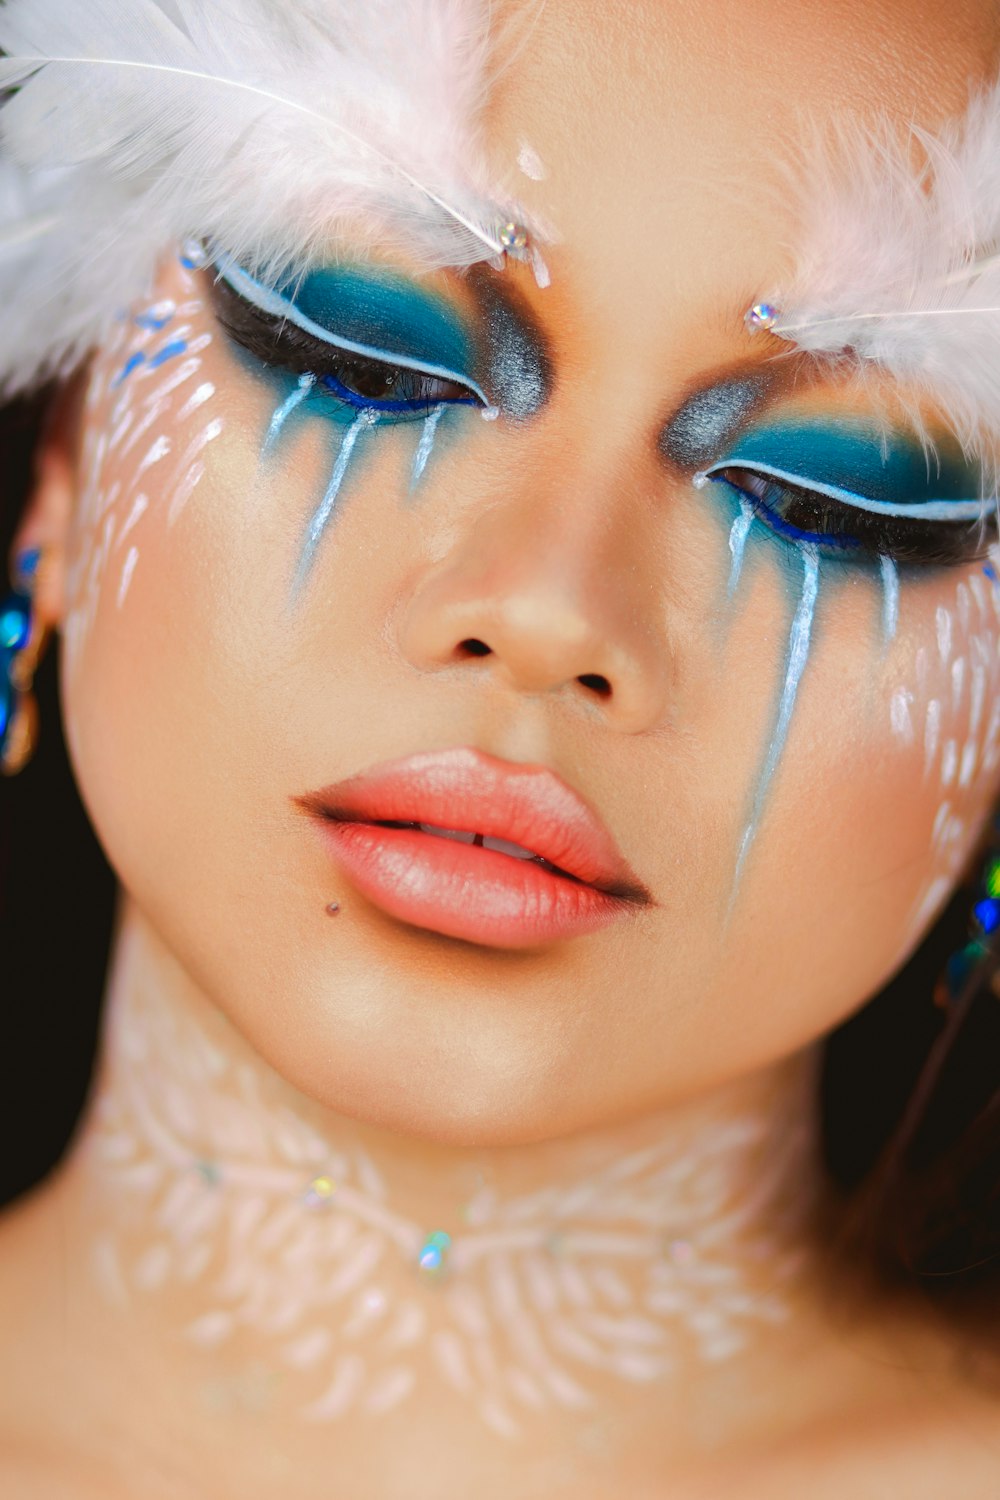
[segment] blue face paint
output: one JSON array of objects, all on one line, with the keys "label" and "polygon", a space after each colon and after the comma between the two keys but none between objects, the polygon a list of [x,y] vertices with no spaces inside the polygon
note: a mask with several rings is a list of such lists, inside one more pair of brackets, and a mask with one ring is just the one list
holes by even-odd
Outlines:
[{"label": "blue face paint", "polygon": [[318,383],[349,408],[371,410],[400,419],[422,417],[436,404],[490,405],[475,377],[475,344],[459,317],[443,298],[397,274],[368,267],[329,268],[269,288],[249,275],[233,261],[224,258],[217,263],[221,279],[233,295],[220,307],[220,317],[234,338],[265,363],[291,373],[314,374]]},{"label": "blue face paint", "polygon": [[775,535],[795,544],[813,545],[842,561],[875,563],[884,558],[903,564],[937,563],[976,557],[989,545],[986,523],[993,509],[993,499],[982,495],[980,470],[948,439],[929,455],[908,434],[883,432],[874,422],[853,418],[785,418],[744,430],[704,471],[704,477],[724,482],[753,507],[756,514]]},{"label": "blue face paint", "polygon": [[[942,445],[937,455],[927,455],[917,441],[901,433],[886,433],[875,423],[862,418],[824,417],[776,420],[743,432],[707,472],[729,465],[743,465],[785,477],[834,497],[898,513],[941,502],[970,504],[980,510],[978,467],[964,460],[951,442]],[[950,510],[933,513],[939,519],[962,519]]]},{"label": "blue face paint", "polygon": [[792,622],[786,654],[785,671],[775,724],[763,767],[758,777],[748,821],[743,831],[738,850],[732,893],[735,897],[747,858],[757,833],[769,790],[783,752],[797,699],[801,681],[811,650],[819,580],[819,556],[816,548],[808,546],[802,548],[803,571],[801,589]]}]

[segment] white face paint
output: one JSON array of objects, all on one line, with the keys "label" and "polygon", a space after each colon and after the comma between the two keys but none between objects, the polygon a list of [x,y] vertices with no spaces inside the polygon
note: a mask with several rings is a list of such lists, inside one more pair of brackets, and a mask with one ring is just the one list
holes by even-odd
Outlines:
[{"label": "white face paint", "polygon": [[[338,1151],[288,1108],[270,1103],[254,1066],[224,1057],[193,1024],[156,999],[131,997],[114,1017],[108,1086],[97,1104],[97,1127],[86,1148],[99,1189],[112,1195],[111,1227],[94,1246],[94,1266],[106,1295],[117,1303],[184,1290],[183,1335],[207,1357],[249,1331],[265,1337],[276,1361],[295,1377],[288,1391],[302,1421],[329,1422],[353,1412],[383,1413],[407,1399],[423,1380],[443,1380],[496,1434],[516,1439],[524,1422],[555,1408],[586,1413],[596,1408],[607,1382],[663,1383],[694,1357],[713,1364],[739,1355],[759,1327],[784,1321],[808,1202],[788,1185],[806,1180],[807,1110],[786,1130],[761,1117],[703,1121],[686,1145],[675,1136],[598,1164],[584,1180],[554,1182],[523,1196],[505,1198],[480,1176],[448,1225],[421,1224],[394,1208],[390,1189],[368,1155],[347,1139]],[[443,1251],[435,1227],[451,1236]]]},{"label": "white face paint", "polygon": [[74,522],[75,542],[68,580],[69,605],[64,629],[67,667],[72,673],[91,628],[107,584],[113,591],[117,609],[125,611],[136,577],[141,575],[142,533],[149,516],[166,507],[168,524],[174,524],[193,495],[205,471],[203,452],[223,431],[222,419],[212,415],[215,385],[199,380],[204,354],[213,341],[208,316],[191,271],[181,268],[177,276],[183,302],[165,301],[142,307],[123,319],[97,359],[88,385],[81,488]]},{"label": "white face paint", "polygon": [[953,603],[942,603],[935,609],[933,645],[916,650],[908,677],[893,689],[889,702],[890,725],[896,745],[909,752],[915,745],[922,750],[925,782],[939,786],[940,796],[931,831],[932,861],[910,919],[910,931],[916,936],[942,907],[967,864],[977,832],[984,789],[1000,765],[1000,587],[996,580],[1000,549],[993,547],[986,568],[979,567],[956,583]]}]

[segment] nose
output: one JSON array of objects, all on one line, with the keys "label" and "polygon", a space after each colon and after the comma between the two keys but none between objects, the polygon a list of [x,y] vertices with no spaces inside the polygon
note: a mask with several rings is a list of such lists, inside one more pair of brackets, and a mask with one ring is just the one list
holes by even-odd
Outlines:
[{"label": "nose", "polygon": [[626,733],[647,731],[662,720],[669,694],[669,655],[666,644],[645,612],[657,595],[636,552],[635,532],[571,501],[546,506],[501,501],[484,510],[455,540],[449,552],[421,576],[398,621],[398,642],[403,655],[419,670],[466,669],[489,673],[509,690],[526,695],[549,695],[602,716],[608,725]]}]

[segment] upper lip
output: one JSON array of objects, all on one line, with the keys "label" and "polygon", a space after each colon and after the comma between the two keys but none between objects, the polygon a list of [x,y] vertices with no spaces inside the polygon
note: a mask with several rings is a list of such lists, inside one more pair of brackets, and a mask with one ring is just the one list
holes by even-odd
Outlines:
[{"label": "upper lip", "polygon": [[562,779],[546,767],[505,761],[469,746],[442,751],[426,752],[380,764],[297,800],[305,810],[330,822],[412,822],[468,831],[522,845],[576,879],[625,900],[648,904],[653,898],[628,865],[604,823]]}]

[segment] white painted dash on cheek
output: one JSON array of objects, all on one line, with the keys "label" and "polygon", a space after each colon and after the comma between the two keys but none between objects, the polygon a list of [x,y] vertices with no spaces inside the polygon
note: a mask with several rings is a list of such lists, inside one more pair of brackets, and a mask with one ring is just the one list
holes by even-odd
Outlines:
[{"label": "white painted dash on cheek", "polygon": [[950,658],[952,646],[952,619],[950,611],[943,606],[938,606],[936,613],[936,629],[938,649],[942,664],[947,664]]},{"label": "white painted dash on cheek", "polygon": [[144,514],[148,507],[148,497],[144,492],[136,497],[130,513],[119,535],[116,548],[120,548],[126,538]]},{"label": "white painted dash on cheek", "polygon": [[966,744],[963,749],[959,774],[959,785],[964,788],[968,787],[971,783],[977,760],[977,747],[974,739],[970,739]]},{"label": "white painted dash on cheek", "polygon": [[925,752],[925,772],[929,772],[935,757],[939,740],[941,720],[941,705],[938,700],[934,699],[928,703],[926,711],[924,744]]},{"label": "white painted dash on cheek", "polygon": [[978,731],[982,716],[985,699],[986,680],[984,667],[978,664],[972,671],[969,733],[974,736]]},{"label": "white painted dash on cheek", "polygon": [[197,389],[180,410],[178,414],[178,421],[187,419],[216,394],[216,388],[212,382],[204,382]]},{"label": "white painted dash on cheek", "polygon": [[985,590],[981,578],[976,574],[972,574],[969,579],[969,585],[979,611],[981,617],[985,617],[986,609],[986,599]]},{"label": "white painted dash on cheek", "polygon": [[117,601],[117,607],[121,609],[128,593],[139,557],[138,549],[133,546],[129,550],[123,566]]},{"label": "white painted dash on cheek", "polygon": [[932,842],[935,846],[939,844],[944,830],[950,818],[951,810],[951,802],[945,801],[938,806],[932,831]]},{"label": "white painted dash on cheek", "polygon": [[955,739],[950,739],[945,742],[942,752],[941,767],[941,782],[944,787],[950,786],[954,779],[958,763],[958,748]]},{"label": "white painted dash on cheek", "polygon": [[168,528],[174,525],[186,506],[205,473],[206,467],[204,461],[198,460],[188,470],[179,483],[171,499],[168,511],[167,520]]},{"label": "white painted dash on cheek", "polygon": [[899,688],[893,693],[890,705],[890,720],[893,733],[903,745],[913,744],[914,734],[911,711],[912,695],[907,689]]},{"label": "white painted dash on cheek", "polygon": [[961,630],[966,633],[970,627],[971,615],[971,608],[969,587],[963,582],[958,584],[956,592],[956,610]]},{"label": "white painted dash on cheek", "polygon": [[146,472],[167,457],[171,451],[171,439],[164,434],[157,438],[147,451],[142,460],[133,478],[133,485],[139,481]]},{"label": "white painted dash on cheek", "polygon": [[965,672],[965,657],[956,657],[951,666],[952,700],[952,711],[956,713],[961,703]]}]

